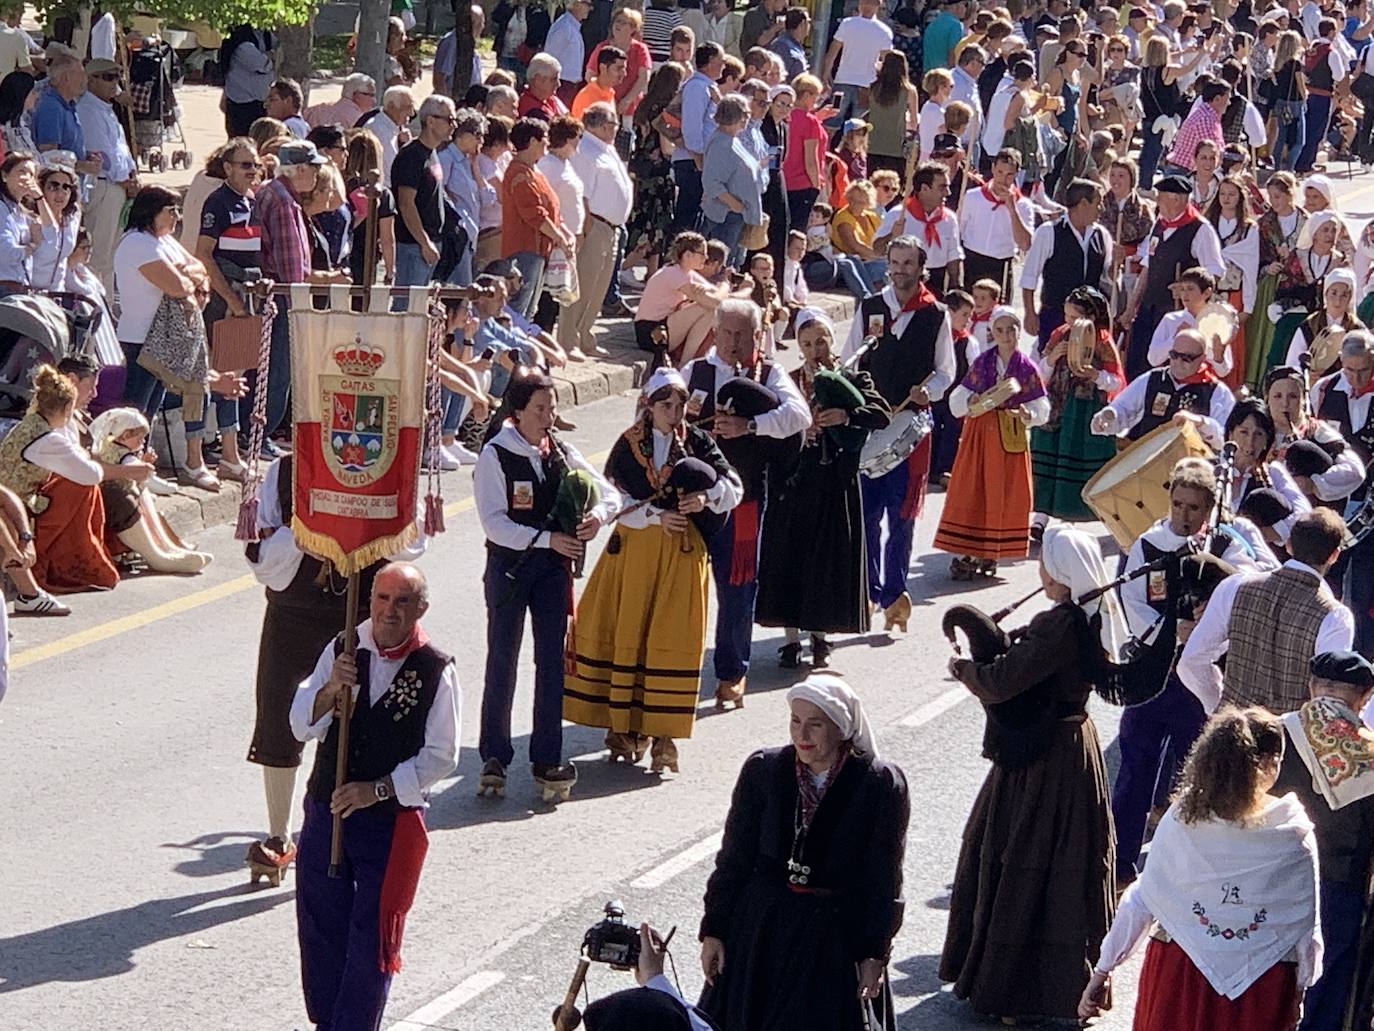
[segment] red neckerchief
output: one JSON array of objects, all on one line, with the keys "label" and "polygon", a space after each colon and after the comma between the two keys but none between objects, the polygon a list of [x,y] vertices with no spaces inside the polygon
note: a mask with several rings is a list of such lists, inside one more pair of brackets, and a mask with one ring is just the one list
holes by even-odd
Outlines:
[{"label": "red neckerchief", "polygon": [[1176,385],[1181,386],[1208,384],[1216,382],[1217,378],[1212,370],[1209,362],[1204,361],[1198,371],[1182,380],[1175,379]]},{"label": "red neckerchief", "polygon": [[389,660],[404,659],[410,654],[428,644],[429,639],[418,620],[413,626],[407,638],[394,648],[383,648],[378,643],[377,652],[381,658]]},{"label": "red neckerchief", "polygon": [[969,326],[972,328],[981,323],[990,321],[993,309],[989,309],[986,313],[980,313],[975,310],[971,313]]},{"label": "red neckerchief", "polygon": [[1164,232],[1182,227],[1200,218],[1200,214],[1190,199],[1183,213],[1173,220],[1169,220],[1159,217],[1158,222],[1160,229]]},{"label": "red neckerchief", "polygon": [[913,194],[907,201],[906,210],[910,216],[925,226],[925,241],[928,246],[941,246],[942,240],[938,228],[939,222],[947,215],[947,210],[942,203],[934,212],[927,214],[917,195]]},{"label": "red neckerchief", "polygon": [[[1364,387],[1357,390],[1353,389],[1350,392],[1349,396],[1353,398],[1359,398],[1374,393],[1374,377],[1371,378]],[[1346,384],[1350,386],[1348,379]]]},{"label": "red neckerchief", "polygon": [[[990,204],[994,212],[1001,206],[1008,202],[1000,199],[993,194],[988,185],[983,185],[980,192]],[[1011,199],[1018,200],[1023,196],[1018,188],[1014,186],[1010,188]]]},{"label": "red neckerchief", "polygon": [[901,313],[909,313],[918,311],[936,303],[937,299],[926,283],[922,282],[914,293],[902,307]]}]

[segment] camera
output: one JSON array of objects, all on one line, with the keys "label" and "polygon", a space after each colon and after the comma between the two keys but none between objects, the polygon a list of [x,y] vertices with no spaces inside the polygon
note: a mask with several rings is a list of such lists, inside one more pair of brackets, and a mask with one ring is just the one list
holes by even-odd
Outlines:
[{"label": "camera", "polygon": [[623,904],[617,899],[606,903],[604,908],[605,918],[587,930],[582,943],[582,951],[589,960],[627,969],[637,967],[640,953],[640,937],[638,927],[626,925]]}]

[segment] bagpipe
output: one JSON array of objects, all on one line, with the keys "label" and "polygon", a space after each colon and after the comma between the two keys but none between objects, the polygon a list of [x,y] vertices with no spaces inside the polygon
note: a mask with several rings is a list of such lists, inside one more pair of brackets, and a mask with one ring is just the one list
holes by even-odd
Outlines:
[{"label": "bagpipe", "polygon": [[[566,450],[553,431],[549,431],[548,435],[553,453],[557,459],[555,467],[560,473],[553,506],[538,532],[560,532],[573,535],[581,523],[601,501],[600,487],[595,477],[587,470],[569,467]],[[513,583],[535,548],[537,533],[504,575]],[[570,561],[573,578],[579,578],[583,575],[585,560],[585,548],[582,554]]]},{"label": "bagpipe", "polygon": [[[615,516],[618,520],[631,513],[652,505],[664,510],[676,511],[680,502],[688,496],[709,491],[717,484],[719,477],[717,470],[708,463],[692,456],[684,456],[672,466],[666,479],[651,495],[624,508]],[[706,509],[689,516],[705,541],[709,541],[722,526],[728,516]],[[607,545],[607,550],[613,554],[618,553],[620,545],[619,538],[613,535]],[[693,550],[688,535],[682,535],[681,550],[684,554]]]}]

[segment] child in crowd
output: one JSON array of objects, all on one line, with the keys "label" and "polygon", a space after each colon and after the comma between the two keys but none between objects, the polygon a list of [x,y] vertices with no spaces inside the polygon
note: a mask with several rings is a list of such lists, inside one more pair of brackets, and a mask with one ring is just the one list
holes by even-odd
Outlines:
[{"label": "child in crowd", "polygon": [[844,123],[842,139],[837,153],[839,158],[845,167],[851,182],[868,179],[868,156],[869,137],[872,127],[869,123],[859,118],[851,118]]},{"label": "child in crowd", "polygon": [[830,225],[834,210],[829,204],[818,202],[812,208],[806,236],[806,252],[802,260],[803,270],[809,288],[824,290],[841,281],[859,299],[876,291],[861,261],[850,255],[835,253],[831,242]]},{"label": "child in crowd", "polygon": [[[941,398],[930,405],[933,419],[930,482],[935,485],[946,486],[954,463],[962,430],[963,419],[952,416],[947,398]],[[974,299],[966,292],[956,289],[945,292],[944,302],[948,310],[956,363],[955,382],[962,382],[972,361],[984,350],[970,332],[971,321],[975,306]]]},{"label": "child in crowd", "polygon": [[922,93],[928,98],[920,110],[918,123],[919,155],[922,161],[930,160],[934,152],[934,141],[936,136],[946,131],[944,109],[950,99],[953,88],[953,78],[951,72],[945,69],[937,68],[926,72],[922,79]]},{"label": "child in crowd", "polygon": [[995,280],[985,278],[975,282],[971,289],[972,308],[969,323],[970,334],[979,354],[991,345],[990,322],[992,311],[1001,301],[1001,287]]},{"label": "child in crowd", "polygon": [[748,267],[749,280],[744,284],[750,291],[750,299],[763,311],[763,321],[767,331],[765,350],[770,357],[774,349],[785,350],[788,346],[782,341],[793,314],[780,297],[777,289],[772,257],[767,252],[758,252],[751,258]]},{"label": "child in crowd", "polygon": [[806,253],[807,235],[797,229],[788,232],[783,278],[783,302],[794,310],[805,307],[809,300],[809,288],[806,281],[802,265]]},{"label": "child in crowd", "polygon": [[708,240],[706,250],[706,261],[700,274],[713,285],[727,284],[733,288],[736,284],[732,281],[732,270],[728,265],[730,250],[724,243],[718,240]]}]

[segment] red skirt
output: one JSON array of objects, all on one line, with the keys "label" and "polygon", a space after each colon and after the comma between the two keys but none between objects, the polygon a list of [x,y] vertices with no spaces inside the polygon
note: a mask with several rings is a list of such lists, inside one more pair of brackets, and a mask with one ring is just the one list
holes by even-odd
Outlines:
[{"label": "red skirt", "polygon": [[1004,449],[996,411],[966,419],[946,496],[942,515],[933,547],[953,554],[993,560],[1023,558],[1028,555],[1032,494],[1030,450],[1010,454]]},{"label": "red skirt", "polygon": [[[1242,318],[1239,322],[1237,330],[1230,343],[1232,351],[1232,370],[1222,381],[1234,392],[1244,381],[1246,366],[1246,348],[1245,335],[1246,319]],[[1242,311],[1243,303],[1243,289],[1230,290],[1226,300],[1238,313]]]},{"label": "red skirt", "polygon": [[1177,943],[1152,939],[1147,948],[1139,983],[1133,1031],[1218,1031],[1222,1029],[1243,1029],[1247,1031],[1292,1031],[1296,1024],[1297,1004],[1301,995],[1296,985],[1296,964],[1284,962],[1275,963],[1237,999],[1229,999],[1217,993]]},{"label": "red skirt", "polygon": [[37,492],[49,500],[49,506],[34,520],[36,563],[32,571],[38,584],[49,592],[60,593],[113,588],[119,581],[119,574],[104,544],[105,518],[103,500],[99,486],[85,486],[55,475]]}]

